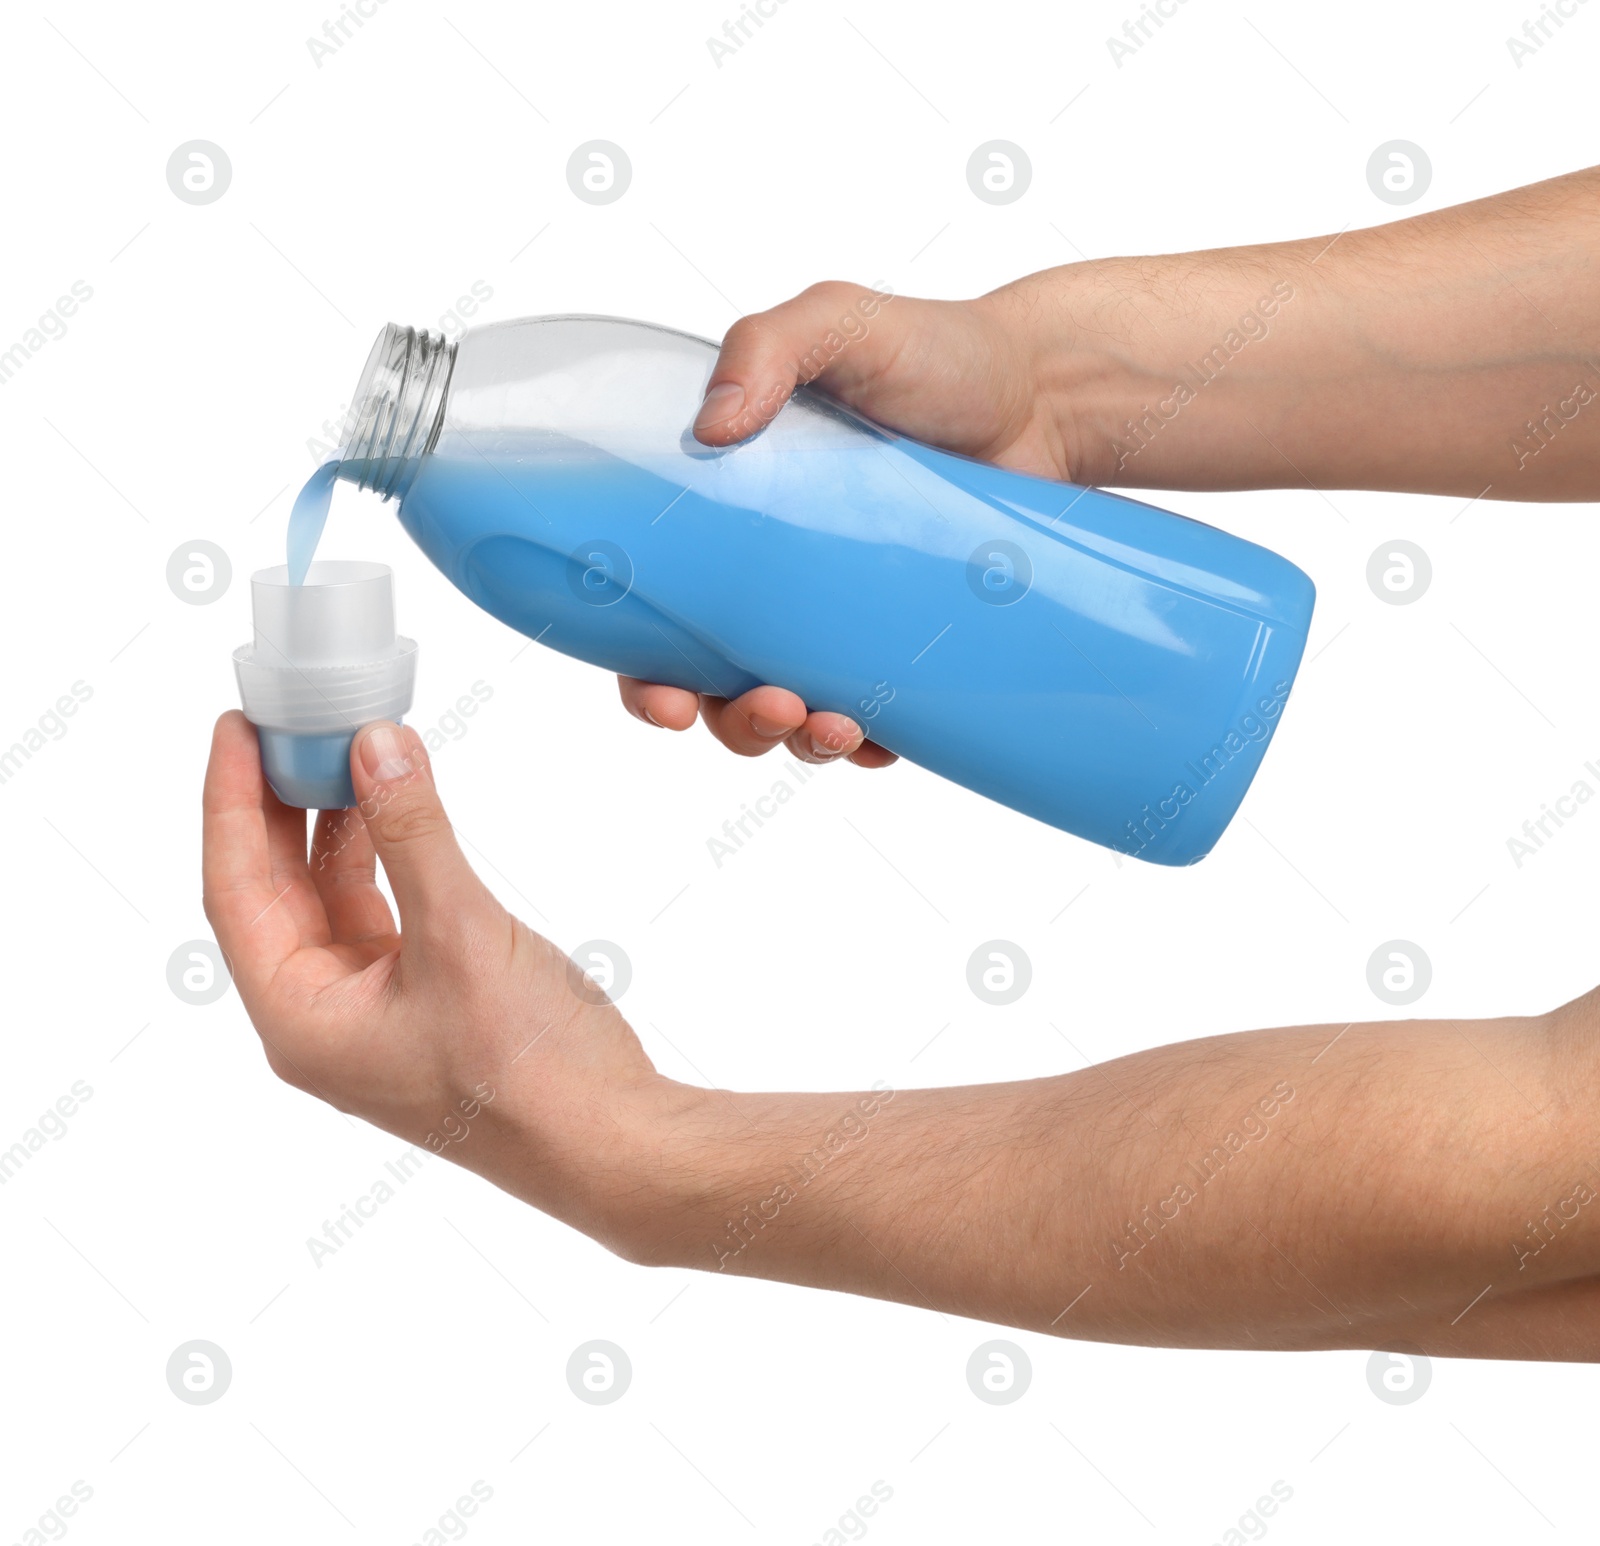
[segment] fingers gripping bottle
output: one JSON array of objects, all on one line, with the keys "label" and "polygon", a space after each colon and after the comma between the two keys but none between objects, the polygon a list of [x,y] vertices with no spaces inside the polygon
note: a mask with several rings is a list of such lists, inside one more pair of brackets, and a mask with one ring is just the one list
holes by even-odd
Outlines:
[{"label": "fingers gripping bottle", "polygon": [[[1208,526],[1119,496],[1011,472],[925,446],[874,425],[815,390],[802,387],[762,432],[730,449],[704,448],[689,432],[718,351],[715,343],[658,326],[606,317],[564,316],[493,323],[453,341],[390,324],[366,364],[334,476],[398,502],[399,521],[427,555],[471,600],[528,637],[611,671],[730,699],[763,682],[792,689],[811,707],[852,716],[874,741],[951,780],[1059,828],[1148,861],[1181,866],[1205,856],[1235,813],[1282,714],[1304,647],[1315,594],[1309,578],[1281,556]],[[310,498],[290,542],[304,564],[323,518]]]}]

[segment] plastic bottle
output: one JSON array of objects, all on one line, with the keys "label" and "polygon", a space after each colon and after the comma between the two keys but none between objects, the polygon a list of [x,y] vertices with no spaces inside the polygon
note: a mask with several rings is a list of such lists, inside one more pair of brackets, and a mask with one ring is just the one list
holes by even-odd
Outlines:
[{"label": "plastic bottle", "polygon": [[[431,560],[472,600],[529,638],[612,671],[729,698],[765,682],[792,689],[811,707],[851,715],[873,740],[926,768],[1068,832],[1160,864],[1188,864],[1206,855],[1237,809],[1278,721],[1302,654],[1315,594],[1309,578],[1280,555],[1205,525],[1122,497],[1008,471],[930,448],[877,427],[813,389],[800,389],[766,429],[741,445],[713,451],[689,432],[718,350],[710,341],[641,322],[582,316],[527,319],[476,327],[456,341],[390,324],[379,337],[362,376],[335,476],[398,501],[398,519]],[[308,558],[327,503],[309,484],[290,547]]]}]

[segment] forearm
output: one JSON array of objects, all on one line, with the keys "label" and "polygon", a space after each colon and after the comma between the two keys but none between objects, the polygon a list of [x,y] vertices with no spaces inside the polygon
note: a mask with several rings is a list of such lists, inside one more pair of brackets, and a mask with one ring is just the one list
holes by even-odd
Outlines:
[{"label": "forearm", "polygon": [[1076,479],[1151,488],[1362,487],[1512,499],[1600,498],[1600,172],[1587,171],[1389,225],[1288,243],[1159,257],[1088,262],[1033,275],[985,299],[1027,343]]},{"label": "forearm", "polygon": [[[1586,1206],[1600,1186],[1575,1107],[1589,1055],[1567,1012],[1534,1020],[1428,1022],[1256,1032],[1170,1046],[1056,1079],[972,1088],[835,1095],[742,1095],[667,1087],[653,1093],[649,1123],[612,1151],[613,1242],[635,1259],[849,1291],[1045,1332],[1154,1345],[1304,1348],[1412,1343],[1429,1350],[1597,1357],[1583,1280],[1600,1270],[1600,1209]],[[1543,1340],[1507,1300],[1521,1295],[1568,1310]]]}]

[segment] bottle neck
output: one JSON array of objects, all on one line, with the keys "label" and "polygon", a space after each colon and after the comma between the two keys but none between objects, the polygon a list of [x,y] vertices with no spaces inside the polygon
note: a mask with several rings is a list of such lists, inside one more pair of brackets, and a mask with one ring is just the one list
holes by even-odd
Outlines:
[{"label": "bottle neck", "polygon": [[421,459],[434,446],[443,423],[447,393],[457,346],[439,335],[389,322],[376,339],[352,401],[348,433],[339,453],[340,478],[388,499],[404,497]]}]

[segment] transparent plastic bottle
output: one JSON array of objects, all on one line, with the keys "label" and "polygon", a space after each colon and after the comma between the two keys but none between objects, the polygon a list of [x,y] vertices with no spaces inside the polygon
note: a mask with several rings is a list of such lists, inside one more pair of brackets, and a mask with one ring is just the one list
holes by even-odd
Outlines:
[{"label": "transparent plastic bottle", "polygon": [[880,744],[960,784],[1066,831],[1153,862],[1185,865],[1206,855],[1237,809],[1276,727],[1302,655],[1315,595],[1309,578],[1280,555],[1205,525],[1116,495],[1027,476],[927,447],[874,425],[813,389],[800,389],[765,430],[733,448],[707,449],[690,432],[718,347],[707,340],[642,322],[567,315],[475,327],[457,341],[390,324],[379,337],[362,376],[336,476],[398,502],[399,521],[433,562],[473,601],[531,639],[615,672],[729,698],[765,682],[792,689],[811,707],[850,715]]}]

